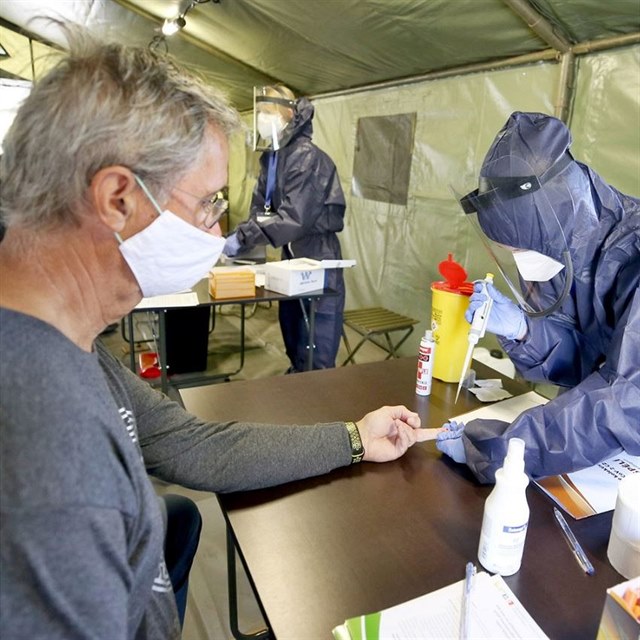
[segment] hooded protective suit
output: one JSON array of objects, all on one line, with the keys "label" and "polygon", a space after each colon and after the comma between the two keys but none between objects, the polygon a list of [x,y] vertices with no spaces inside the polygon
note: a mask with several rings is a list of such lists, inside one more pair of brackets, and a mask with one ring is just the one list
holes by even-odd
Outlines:
[{"label": "hooded protective suit", "polygon": [[[249,219],[237,227],[236,233],[242,252],[260,245],[270,244],[275,247],[282,247],[282,259],[305,257],[315,259],[341,259],[342,255],[337,233],[343,229],[346,204],[335,165],[328,155],[311,142],[314,107],[305,97],[296,101],[293,120],[288,124],[278,152],[276,181],[271,200],[271,214],[265,221],[265,195],[270,151],[263,153],[260,159],[261,172],[252,197]],[[319,300],[316,307],[313,369],[333,367],[341,339],[345,294],[342,269],[328,269],[325,273],[325,286],[338,292],[338,296],[328,296]],[[303,313],[299,301],[286,301],[279,304],[279,318],[287,354],[295,370],[304,371],[307,355],[308,335]]]},{"label": "hooded protective suit", "polygon": [[[526,411],[511,424],[490,420],[475,420],[466,425],[463,437],[466,461],[481,482],[494,482],[496,470],[503,464],[509,437],[522,438],[526,444],[526,471],[533,478],[578,470],[595,464],[621,451],[640,456],[640,200],[618,192],[588,167],[569,158],[570,162],[540,188],[562,227],[573,266],[571,290],[559,309],[544,317],[527,317],[528,333],[521,342],[500,338],[500,342],[522,376],[533,382],[546,381],[569,388],[546,405]],[[572,139],[564,123],[544,114],[516,112],[511,116],[491,146],[482,168],[502,166],[502,177],[512,177],[518,169],[512,158],[522,158],[540,177],[567,154]],[[553,239],[546,238],[538,223],[535,192],[510,201],[500,210],[478,210],[478,221],[484,233],[496,242],[513,247],[533,250],[556,259]],[[538,286],[553,288],[553,281]],[[500,158],[511,158],[511,162],[499,163]]]}]

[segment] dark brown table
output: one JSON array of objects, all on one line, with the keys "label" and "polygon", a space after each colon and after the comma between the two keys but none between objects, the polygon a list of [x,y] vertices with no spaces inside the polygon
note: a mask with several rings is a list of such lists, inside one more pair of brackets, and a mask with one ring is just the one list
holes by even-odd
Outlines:
[{"label": "dark brown table", "polygon": [[[332,628],[347,618],[387,608],[463,579],[465,562],[476,559],[484,502],[492,487],[479,485],[465,466],[453,463],[430,443],[415,445],[401,460],[384,464],[364,463],[323,476],[258,491],[220,495],[219,501],[272,632],[278,640],[330,640]],[[420,413],[424,426],[437,428],[449,417],[480,406],[471,393],[463,391],[457,406],[452,407],[457,385],[434,381],[431,397],[423,398],[414,395],[416,358],[405,358],[377,363],[182,390],[182,398],[189,411],[207,419],[295,423],[356,419],[383,404],[404,404]],[[527,491],[531,514],[522,567],[518,573],[505,580],[538,624],[552,639],[595,639],[607,588],[625,580],[608,563],[606,553],[612,513],[576,521],[566,518],[595,566],[596,576],[587,576],[580,568],[554,520],[551,500],[531,484]],[[474,362],[479,377],[496,377],[496,373]],[[504,386],[514,391],[526,391],[510,380]]]},{"label": "dark brown table", "polygon": [[[211,374],[180,374],[174,382],[176,387],[185,387],[196,386],[208,383],[216,379],[227,379],[239,373],[244,366],[245,346],[245,329],[246,315],[245,310],[247,306],[263,302],[279,302],[285,300],[307,300],[309,304],[308,324],[309,332],[309,347],[306,366],[308,370],[312,369],[315,328],[315,320],[316,304],[319,299],[326,296],[336,296],[337,292],[329,288],[317,291],[294,295],[287,295],[268,290],[263,287],[256,287],[254,296],[248,297],[217,299],[211,297],[208,288],[208,279],[202,279],[191,289],[198,295],[198,307],[207,306],[212,307],[236,304],[240,306],[240,334],[239,339],[240,353],[238,367],[233,371]],[[146,307],[142,309],[135,309],[126,317],[130,355],[130,369],[136,373],[136,367],[133,330],[133,314],[153,311],[158,313],[158,346],[161,377],[161,388],[164,394],[168,392],[170,379],[166,364],[167,360],[166,335],[166,317],[167,307]]]}]

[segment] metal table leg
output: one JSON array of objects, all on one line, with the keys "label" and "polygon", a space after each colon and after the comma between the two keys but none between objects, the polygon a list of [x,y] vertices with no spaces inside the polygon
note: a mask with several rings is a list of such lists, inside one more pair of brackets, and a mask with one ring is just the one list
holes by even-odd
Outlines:
[{"label": "metal table leg", "polygon": [[130,368],[132,372],[136,373],[135,352],[135,343],[133,333],[133,314],[132,312],[127,315],[128,333],[128,338],[130,361]]},{"label": "metal table leg", "polygon": [[[238,607],[236,569],[236,550],[235,539],[229,523],[226,521],[227,572],[228,580],[229,616],[230,628],[235,639],[238,640],[270,640],[272,636],[269,628],[264,629],[251,634],[245,634],[240,631],[238,624]],[[256,598],[262,614],[266,621],[266,617],[258,598]],[[252,582],[251,585],[255,595],[255,588]]]},{"label": "metal table leg", "polygon": [[[204,374],[200,375],[194,374],[185,374],[189,378],[182,378],[176,383],[174,379],[174,385],[178,388],[186,388],[203,385],[218,380],[223,380],[228,381],[242,370],[245,362],[246,338],[246,304],[239,303],[241,308],[240,315],[240,350],[239,363],[237,368],[231,371],[211,374]],[[236,301],[228,304],[238,304]]]},{"label": "metal table leg", "polygon": [[240,349],[240,363],[238,369],[232,373],[227,376],[234,375],[240,372],[244,366],[245,350],[245,331],[246,309],[246,304],[241,304],[241,326]]},{"label": "metal table leg", "polygon": [[164,394],[168,394],[168,369],[167,358],[166,335],[166,309],[158,309],[159,321],[159,355],[161,375],[161,389]]},{"label": "metal table leg", "polygon": [[309,338],[307,358],[307,370],[310,371],[313,369],[313,358],[315,347],[314,339],[315,337],[315,324],[316,302],[316,298],[310,298],[309,321],[308,330],[309,328]]}]

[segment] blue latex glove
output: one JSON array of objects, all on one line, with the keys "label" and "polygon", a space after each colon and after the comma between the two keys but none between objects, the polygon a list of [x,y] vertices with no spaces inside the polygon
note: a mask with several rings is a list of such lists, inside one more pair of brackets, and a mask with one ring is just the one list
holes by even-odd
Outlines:
[{"label": "blue latex glove", "polygon": [[[487,330],[493,333],[511,340],[522,340],[527,332],[527,325],[524,312],[520,307],[499,291],[491,283],[487,283],[487,291],[494,302],[491,311],[487,324]],[[464,318],[471,324],[474,312],[485,302],[486,296],[483,290],[483,283],[476,281],[474,285],[474,292],[471,296],[469,305]]]},{"label": "blue latex glove", "polygon": [[224,254],[229,257],[233,257],[239,253],[240,249],[240,243],[237,237],[237,233],[234,232],[227,237],[223,250]]},{"label": "blue latex glove", "polygon": [[449,456],[457,463],[466,463],[466,457],[462,435],[464,431],[464,424],[451,421],[444,424],[441,431],[436,435],[436,445],[437,449]]}]

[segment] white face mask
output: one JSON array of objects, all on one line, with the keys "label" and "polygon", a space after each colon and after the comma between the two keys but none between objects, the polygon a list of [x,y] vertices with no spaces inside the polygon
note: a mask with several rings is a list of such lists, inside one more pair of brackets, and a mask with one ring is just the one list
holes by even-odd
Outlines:
[{"label": "white face mask", "polygon": [[284,130],[286,124],[281,116],[277,114],[269,114],[260,112],[257,116],[257,127],[259,135],[266,140],[277,139],[278,135]]},{"label": "white face mask", "polygon": [[518,270],[524,280],[532,282],[546,282],[550,280],[564,268],[563,264],[547,256],[532,250],[516,251],[512,254]]},{"label": "white face mask", "polygon": [[225,238],[212,235],[195,227],[168,210],[162,211],[140,179],[136,175],[136,179],[160,215],[149,226],[124,241],[116,233],[116,237],[120,243],[119,249],[137,281],[144,297],[175,293],[190,288],[206,275],[211,267],[218,261],[225,243]]}]

